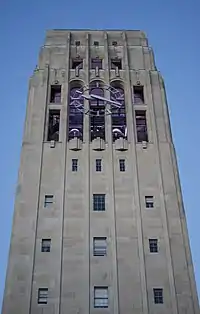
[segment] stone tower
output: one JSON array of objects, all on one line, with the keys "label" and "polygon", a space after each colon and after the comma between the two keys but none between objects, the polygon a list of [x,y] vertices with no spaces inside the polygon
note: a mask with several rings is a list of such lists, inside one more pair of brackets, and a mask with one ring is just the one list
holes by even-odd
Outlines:
[{"label": "stone tower", "polygon": [[38,64],[30,80],[28,100],[15,207],[14,219],[2,314],[162,314],[199,314],[199,307],[193,269],[174,147],[171,134],[168,110],[163,80],[156,68],[153,53],[143,32],[139,31],[105,30],[52,30],[47,32],[45,43],[41,49]]}]

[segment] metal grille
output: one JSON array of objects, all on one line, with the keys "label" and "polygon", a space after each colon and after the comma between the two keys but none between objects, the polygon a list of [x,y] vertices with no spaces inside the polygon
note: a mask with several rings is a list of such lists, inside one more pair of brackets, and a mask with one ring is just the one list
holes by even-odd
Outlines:
[{"label": "metal grille", "polygon": [[94,287],[94,307],[97,308],[108,308],[108,287]]},{"label": "metal grille", "polygon": [[101,159],[96,159],[96,170],[97,172],[101,172],[102,168],[102,166]]},{"label": "metal grille", "polygon": [[105,194],[93,194],[93,210],[96,211],[105,211]]},{"label": "metal grille", "polygon": [[93,255],[96,256],[106,256],[107,254],[107,246],[106,237],[94,237],[93,240]]},{"label": "metal grille", "polygon": [[157,253],[158,251],[158,240],[156,239],[149,239],[149,248],[151,253]]},{"label": "metal grille", "polygon": [[51,239],[42,239],[41,248],[41,252],[50,252],[51,246]]},{"label": "metal grille", "polygon": [[53,205],[53,195],[45,195],[44,206],[45,207],[50,207],[51,205],[52,203]]},{"label": "metal grille", "polygon": [[155,288],[153,289],[154,295],[154,303],[157,304],[163,304],[163,289],[159,288]]},{"label": "metal grille", "polygon": [[153,208],[154,207],[154,203],[153,196],[145,196],[145,202],[146,208]]},{"label": "metal grille", "polygon": [[78,170],[78,159],[72,159],[72,170],[73,172],[77,172]]},{"label": "metal grille", "polygon": [[38,293],[38,304],[47,304],[48,296],[48,288],[39,288]]},{"label": "metal grille", "polygon": [[120,171],[123,172],[125,171],[125,159],[120,159],[119,162]]}]

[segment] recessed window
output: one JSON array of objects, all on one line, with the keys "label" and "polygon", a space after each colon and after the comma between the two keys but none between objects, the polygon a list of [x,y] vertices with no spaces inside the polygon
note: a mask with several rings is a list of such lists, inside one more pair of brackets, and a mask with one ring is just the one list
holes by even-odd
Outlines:
[{"label": "recessed window", "polygon": [[113,46],[117,46],[117,41],[113,41],[112,44]]},{"label": "recessed window", "polygon": [[146,208],[154,208],[154,200],[153,196],[145,196],[145,204]]},{"label": "recessed window", "polygon": [[105,211],[105,194],[93,194],[93,210],[96,211]]},{"label": "recessed window", "polygon": [[78,59],[73,59],[72,62],[72,69],[77,69],[75,68],[82,69],[83,69],[83,59],[77,58]]},{"label": "recessed window", "polygon": [[125,159],[119,159],[119,167],[121,172],[125,172]]},{"label": "recessed window", "polygon": [[78,46],[80,46],[80,41],[75,41],[75,45]]},{"label": "recessed window", "polygon": [[51,239],[42,239],[41,246],[41,252],[50,252],[51,248]]},{"label": "recessed window", "polygon": [[122,60],[118,58],[114,58],[116,59],[111,59],[111,69],[116,69],[117,67],[120,71],[122,68]]},{"label": "recessed window", "polygon": [[137,138],[137,142],[144,142],[142,141],[148,142],[147,122],[146,119],[146,111],[135,111],[136,127]]},{"label": "recessed window", "polygon": [[39,288],[38,291],[38,304],[47,304],[48,296],[48,288]]},{"label": "recessed window", "polygon": [[108,308],[108,287],[94,287],[94,308]]},{"label": "recessed window", "polygon": [[93,255],[96,256],[106,256],[107,252],[107,246],[106,237],[94,237],[93,240]]},{"label": "recessed window", "polygon": [[91,61],[91,68],[94,69],[99,68],[97,69],[102,69],[102,59],[98,58],[92,58]]},{"label": "recessed window", "polygon": [[55,141],[59,141],[59,137],[60,121],[60,110],[49,110],[49,114],[48,129],[48,135],[47,140],[49,141],[53,140]]},{"label": "recessed window", "polygon": [[151,253],[157,253],[158,251],[158,240],[156,239],[149,239],[149,249]]},{"label": "recessed window", "polygon": [[45,207],[51,207],[53,203],[53,195],[45,195],[44,206]]},{"label": "recessed window", "polygon": [[77,172],[78,170],[78,159],[72,159],[72,170],[73,172]]},{"label": "recessed window", "polygon": [[135,86],[133,87],[134,97],[134,104],[143,104],[144,102],[144,97],[143,86]]},{"label": "recessed window", "polygon": [[94,46],[99,46],[99,42],[98,41],[94,41]]},{"label": "recessed window", "polygon": [[50,102],[53,103],[61,103],[61,85],[52,85],[51,87]]},{"label": "recessed window", "polygon": [[97,172],[101,172],[102,168],[102,160],[100,159],[96,159],[96,170]]},{"label": "recessed window", "polygon": [[157,304],[163,304],[163,289],[159,288],[155,288],[153,289],[154,295],[154,303]]}]

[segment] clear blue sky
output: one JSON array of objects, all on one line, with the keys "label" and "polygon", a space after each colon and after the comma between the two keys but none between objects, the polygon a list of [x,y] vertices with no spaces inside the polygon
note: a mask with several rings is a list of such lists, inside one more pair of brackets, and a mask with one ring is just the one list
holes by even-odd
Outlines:
[{"label": "clear blue sky", "polygon": [[43,42],[46,29],[59,28],[105,28],[142,29],[148,34],[150,44],[154,49],[158,69],[162,72],[166,84],[172,127],[173,136],[177,153],[191,245],[198,289],[200,293],[200,230],[199,226],[200,218],[200,185],[199,181],[200,175],[200,102],[198,94],[200,90],[199,80],[200,66],[199,58],[200,46],[199,34],[200,28],[200,0],[194,0],[146,0],[142,1],[130,0],[117,1],[111,0],[92,1],[92,0],[77,1],[57,0],[36,0],[32,1],[22,0],[0,0],[0,56],[1,64],[0,87],[1,124],[2,136],[0,142],[0,190],[1,208],[0,231],[1,244],[0,267],[0,309],[3,292],[12,221],[15,188],[17,177],[27,96],[28,80],[37,63],[38,51]]}]

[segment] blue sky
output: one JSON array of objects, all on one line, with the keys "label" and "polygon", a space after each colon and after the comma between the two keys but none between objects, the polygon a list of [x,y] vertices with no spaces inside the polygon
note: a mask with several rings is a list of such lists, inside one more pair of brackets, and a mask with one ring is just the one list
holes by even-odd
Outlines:
[{"label": "blue sky", "polygon": [[200,22],[200,0],[162,0],[145,1],[127,0],[119,1],[109,0],[94,1],[40,0],[29,1],[21,0],[0,0],[0,57],[2,61],[1,66],[0,84],[1,96],[1,129],[3,133],[0,142],[0,190],[1,208],[0,231],[1,241],[0,276],[0,306],[2,300],[13,213],[14,196],[18,170],[28,86],[28,80],[37,62],[39,48],[43,43],[46,29],[59,28],[86,28],[101,29],[106,28],[141,29],[145,31],[154,50],[157,66],[164,76],[167,92],[173,135],[177,153],[182,187],[186,211],[190,240],[198,290],[200,295],[200,234],[199,230],[200,212],[199,200],[200,186],[199,182],[200,174],[199,164],[200,160],[200,109],[198,93],[200,88],[199,83],[200,64],[199,60],[200,42],[199,38]]}]

